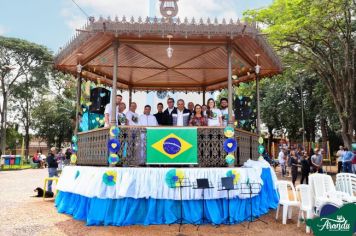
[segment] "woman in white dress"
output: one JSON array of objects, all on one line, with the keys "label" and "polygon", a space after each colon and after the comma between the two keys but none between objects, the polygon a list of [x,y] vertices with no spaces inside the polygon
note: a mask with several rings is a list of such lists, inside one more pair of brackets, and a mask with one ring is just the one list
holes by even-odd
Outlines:
[{"label": "woman in white dress", "polygon": [[220,110],[215,107],[215,103],[214,99],[210,98],[207,103],[208,107],[208,108],[206,112],[208,120],[208,126],[222,126],[222,114]]}]

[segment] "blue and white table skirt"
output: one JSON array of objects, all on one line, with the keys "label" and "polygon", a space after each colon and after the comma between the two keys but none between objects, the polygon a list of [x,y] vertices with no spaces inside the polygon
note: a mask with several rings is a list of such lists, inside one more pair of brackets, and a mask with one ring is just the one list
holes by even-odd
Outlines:
[{"label": "blue and white table skirt", "polygon": [[[68,166],[63,170],[57,186],[58,192],[55,202],[58,212],[72,215],[75,219],[86,221],[86,225],[114,225],[119,226],[132,225],[169,224],[175,222],[180,216],[180,189],[170,187],[166,180],[169,170],[170,174],[174,168],[120,168],[98,167]],[[279,198],[277,192],[275,183],[277,179],[273,170],[265,163],[258,161],[250,161],[245,164],[246,168],[177,168],[178,172],[193,183],[198,178],[208,178],[215,188],[205,190],[205,196],[204,206],[205,216],[215,224],[222,224],[228,216],[227,191],[218,191],[218,184],[222,178],[234,172],[234,176],[239,176],[237,183],[238,187],[241,183],[260,183],[262,187],[259,192],[252,196],[253,217],[265,214],[271,209],[275,209],[278,205]],[[203,209],[202,190],[188,188],[182,188],[183,208],[183,217],[187,223],[193,222],[199,225]],[[245,220],[250,216],[251,202],[248,194],[243,194],[243,190],[232,190],[230,194],[230,216],[234,221],[241,222]]]}]

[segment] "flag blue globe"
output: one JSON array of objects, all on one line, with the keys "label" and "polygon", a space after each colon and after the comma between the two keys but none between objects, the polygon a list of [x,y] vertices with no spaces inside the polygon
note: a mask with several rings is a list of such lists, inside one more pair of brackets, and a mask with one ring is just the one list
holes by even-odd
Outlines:
[{"label": "flag blue globe", "polygon": [[166,153],[173,155],[178,153],[181,149],[181,144],[179,140],[171,137],[171,138],[166,139],[163,144],[163,148]]}]

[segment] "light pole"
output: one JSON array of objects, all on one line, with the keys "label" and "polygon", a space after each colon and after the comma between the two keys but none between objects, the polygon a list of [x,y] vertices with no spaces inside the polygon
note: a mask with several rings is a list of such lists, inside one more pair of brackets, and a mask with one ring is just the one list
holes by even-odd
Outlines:
[{"label": "light pole", "polygon": [[304,148],[305,136],[305,132],[304,115],[304,100],[303,91],[302,82],[303,79],[300,75],[299,83],[300,87],[301,99],[301,109],[302,125],[302,142]]},{"label": "light pole", "polygon": [[260,116],[260,102],[259,85],[259,75],[261,67],[258,63],[258,59],[260,55],[261,54],[255,54],[256,58],[255,75],[256,73],[256,91],[257,115],[257,123],[256,127],[257,131],[257,134],[260,135],[261,131],[261,126],[260,128],[261,123]]}]

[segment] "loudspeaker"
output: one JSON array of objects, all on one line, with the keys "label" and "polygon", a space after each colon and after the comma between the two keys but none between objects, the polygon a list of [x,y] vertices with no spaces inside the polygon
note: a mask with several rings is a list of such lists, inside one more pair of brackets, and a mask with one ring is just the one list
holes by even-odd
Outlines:
[{"label": "loudspeaker", "polygon": [[91,104],[89,108],[89,111],[93,113],[104,114],[105,108],[105,107],[109,102],[110,104],[110,91],[106,89],[101,87],[96,87],[98,88],[93,88],[90,93],[90,100]]}]

